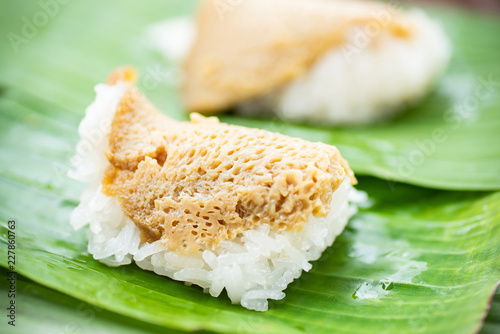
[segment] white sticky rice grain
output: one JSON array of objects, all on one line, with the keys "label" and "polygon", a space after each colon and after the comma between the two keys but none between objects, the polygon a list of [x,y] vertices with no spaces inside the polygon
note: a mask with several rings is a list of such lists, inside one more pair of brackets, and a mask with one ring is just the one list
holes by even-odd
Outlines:
[{"label": "white sticky rice grain", "polygon": [[382,121],[392,117],[407,106],[421,99],[429,90],[436,79],[444,70],[448,63],[451,52],[450,44],[441,27],[420,10],[413,10],[407,13],[407,23],[416,27],[409,40],[390,36],[386,33],[380,34],[374,46],[360,45],[359,38],[366,27],[361,26],[353,29],[349,40],[340,47],[332,49],[316,62],[308,72],[283,87],[264,95],[245,102],[238,107],[238,113],[249,116],[261,114],[272,111],[280,117],[290,120],[339,125],[358,125]]}]

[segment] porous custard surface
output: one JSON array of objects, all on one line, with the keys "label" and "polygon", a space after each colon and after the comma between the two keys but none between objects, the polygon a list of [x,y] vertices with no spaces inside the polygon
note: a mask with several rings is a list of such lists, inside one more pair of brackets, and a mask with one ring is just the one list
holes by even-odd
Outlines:
[{"label": "porous custard surface", "polygon": [[110,163],[102,182],[104,194],[117,198],[123,211],[141,230],[143,241],[161,240],[167,248],[181,254],[192,254],[204,249],[215,249],[222,241],[234,239],[244,231],[254,229],[261,224],[269,224],[271,229],[281,231],[299,231],[311,216],[320,217],[327,216],[332,193],[346,177],[356,182],[352,171],[335,146],[318,143],[314,143],[272,132],[221,123],[217,118],[191,114],[191,122],[181,122],[170,119],[163,115],[130,84],[119,104],[108,137],[106,156]]}]

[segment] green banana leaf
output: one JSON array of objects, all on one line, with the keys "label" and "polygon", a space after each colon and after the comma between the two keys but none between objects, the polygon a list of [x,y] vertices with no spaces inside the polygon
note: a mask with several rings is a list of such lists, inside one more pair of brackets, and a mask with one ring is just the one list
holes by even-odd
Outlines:
[{"label": "green banana leaf", "polygon": [[[69,332],[119,334],[146,333],[165,333],[165,328],[120,316],[97,307],[36,284],[20,276],[17,282],[18,291],[19,313],[23,321],[17,324],[15,329],[11,328],[8,332],[35,333],[39,332],[48,333],[56,333]],[[495,334],[500,332],[500,289],[496,294],[491,309],[480,334]],[[8,283],[3,279],[0,283],[0,292],[3,296],[8,294]],[[5,269],[0,268],[0,273],[8,275]],[[169,329],[168,333],[183,333]]]},{"label": "green banana leaf", "polygon": [[[359,188],[369,193],[372,205],[359,211],[341,236],[310,271],[290,285],[285,300],[272,303],[268,313],[256,313],[231,304],[227,297],[213,298],[194,287],[143,271],[133,265],[113,269],[97,262],[86,251],[86,231],[74,232],[68,224],[68,215],[77,203],[82,186],[68,179],[66,173],[77,137],[76,128],[85,107],[93,98],[92,86],[103,79],[116,66],[128,63],[139,67],[145,76],[139,83],[151,99],[167,114],[178,119],[185,117],[174,85],[175,71],[158,55],[148,49],[143,40],[144,29],[150,22],[191,12],[194,2],[72,2],[58,4],[51,17],[21,44],[12,44],[8,37],[0,40],[0,237],[3,251],[8,243],[7,220],[16,220],[16,271],[40,285],[18,278],[19,320],[27,330],[46,332],[64,325],[57,321],[78,322],[85,318],[70,311],[88,307],[103,311],[84,329],[121,332],[121,325],[137,331],[159,331],[164,328],[186,331],[202,330],[224,333],[300,333],[304,332],[377,333],[473,333],[480,328],[500,275],[500,192],[448,192],[411,186],[393,182],[399,181],[436,188],[464,190],[500,189],[500,149],[494,144],[500,140],[499,117],[500,96],[496,90],[487,98],[480,101],[470,118],[462,120],[456,130],[442,116],[451,106],[468,98],[480,79],[498,78],[499,40],[495,34],[500,28],[500,23],[491,18],[453,11],[433,10],[433,14],[443,21],[454,42],[455,57],[448,73],[439,83],[433,94],[392,123],[361,129],[329,129],[281,123],[275,120],[249,120],[225,115],[224,120],[249,126],[258,126],[310,139],[337,144],[357,172],[382,177],[389,181],[361,176]],[[37,2],[4,1],[0,6],[2,36],[12,33],[22,36],[26,25],[46,10]],[[409,174],[401,172],[399,160],[418,146],[415,140],[425,140],[437,127],[445,130],[448,137]],[[484,330],[494,330],[499,327],[495,301]],[[2,320],[0,332],[16,332]],[[0,266],[8,267],[7,254],[0,256]]]},{"label": "green banana leaf", "polygon": [[[39,283],[96,306],[155,325],[184,330],[206,330],[228,334],[235,331],[270,333],[311,331],[316,333],[343,332],[417,332],[436,333],[448,330],[454,333],[471,333],[478,329],[485,314],[489,300],[499,280],[500,252],[498,241],[500,237],[500,193],[479,193],[445,192],[402,185],[392,188],[382,180],[361,178],[361,188],[371,194],[372,207],[361,210],[350,223],[346,230],[309,273],[305,273],[287,289],[287,297],[282,301],[274,302],[267,313],[253,312],[231,304],[227,297],[213,298],[196,287],[191,287],[140,269],[134,265],[117,268],[107,267],[92,259],[86,251],[85,231],[73,232],[66,219],[74,205],[52,189],[2,178],[0,184],[0,216],[2,220],[16,219],[17,272]],[[7,243],[6,225],[1,236],[2,243]],[[7,258],[1,257],[0,263],[7,267]]]},{"label": "green banana leaf", "polygon": [[[2,333],[84,333],[107,334],[137,334],[147,332],[157,333],[166,332],[164,328],[121,316],[86,303],[32,282],[21,276],[18,276],[16,282],[17,294],[16,292],[17,314],[16,326],[2,330]],[[6,279],[0,281],[0,292],[2,296],[7,296],[10,287]],[[1,275],[9,275],[6,269],[0,268]],[[168,330],[173,334],[177,331]]]}]

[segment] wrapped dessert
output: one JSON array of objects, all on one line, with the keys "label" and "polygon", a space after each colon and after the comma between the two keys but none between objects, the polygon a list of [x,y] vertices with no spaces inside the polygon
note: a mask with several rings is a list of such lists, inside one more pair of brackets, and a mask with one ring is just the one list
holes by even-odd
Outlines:
[{"label": "wrapped dessert", "polygon": [[306,0],[257,0],[237,2],[234,6],[221,7],[217,0],[204,0],[199,8],[194,29],[184,22],[176,21],[154,30],[152,38],[160,49],[177,58],[186,50],[184,58],[183,97],[187,111],[210,114],[233,109],[245,115],[275,114],[286,120],[305,121],[335,125],[352,125],[369,123],[389,118],[424,96],[447,64],[450,56],[450,45],[440,26],[419,10],[402,11],[384,3],[372,1]]}]

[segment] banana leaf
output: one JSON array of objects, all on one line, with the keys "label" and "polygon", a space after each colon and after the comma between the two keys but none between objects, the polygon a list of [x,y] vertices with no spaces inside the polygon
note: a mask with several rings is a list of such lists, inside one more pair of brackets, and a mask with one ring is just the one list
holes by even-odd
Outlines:
[{"label": "banana leaf", "polygon": [[[19,308],[19,313],[23,320],[22,323],[18,323],[16,329],[11,328],[9,332],[29,332],[58,333],[63,331],[89,333],[89,332],[110,334],[117,333],[165,333],[165,328],[124,317],[87,303],[81,301],[47,288],[21,277],[17,280]],[[498,290],[492,303],[491,308],[480,334],[494,334],[500,332],[500,290]],[[7,295],[9,288],[6,280],[1,280],[0,285],[0,291],[1,295]],[[0,268],[0,272],[3,276],[8,274],[6,269]],[[169,329],[168,332],[174,334],[180,332]]]},{"label": "banana leaf", "polygon": [[[227,297],[213,298],[197,288],[143,271],[134,265],[117,268],[108,267],[92,259],[86,251],[86,235],[84,231],[74,232],[68,224],[67,216],[75,204],[54,190],[18,180],[0,179],[0,216],[2,220],[15,219],[18,249],[16,271],[39,283],[101,308],[159,326],[182,330],[206,330],[228,334],[234,331],[272,333],[309,331],[318,333],[339,332],[417,332],[436,333],[449,330],[455,333],[471,333],[479,328],[494,290],[499,280],[500,252],[498,241],[500,237],[500,193],[445,192],[402,185],[392,188],[382,180],[361,178],[362,189],[371,195],[372,207],[360,210],[345,231],[309,273],[304,274],[287,289],[287,298],[271,304],[271,309],[264,314],[246,310],[237,305],[231,305]],[[6,224],[2,223],[2,243],[7,243]],[[7,259],[3,256],[0,263],[7,267]]]},{"label": "banana leaf", "polygon": [[[360,177],[360,188],[369,194],[371,206],[360,210],[337,241],[308,272],[289,286],[286,299],[272,303],[269,312],[257,313],[232,304],[226,296],[214,299],[197,288],[143,271],[133,265],[113,269],[93,260],[86,250],[85,230],[74,232],[68,224],[68,215],[77,203],[82,186],[65,177],[77,138],[76,128],[85,107],[93,98],[92,86],[103,79],[117,65],[132,64],[140,68],[145,75],[140,83],[148,96],[167,114],[178,119],[185,118],[175,85],[176,71],[144,43],[144,30],[151,22],[191,12],[194,2],[68,2],[64,4],[54,1],[51,14],[40,3],[4,1],[0,6],[2,32],[27,36],[25,43],[13,44],[8,38],[0,39],[0,241],[5,252],[8,241],[7,220],[16,220],[16,272],[38,284],[19,280],[18,302],[36,305],[25,309],[19,306],[19,321],[34,329],[40,322],[47,331],[62,325],[56,321],[77,321],[82,318],[65,310],[90,306],[105,313],[86,328],[120,331],[120,325],[143,331],[167,330],[254,333],[331,333],[401,333],[474,333],[481,327],[496,285],[500,280],[500,192],[466,192],[462,190],[486,190],[500,188],[498,132],[500,99],[497,92],[479,103],[473,117],[463,121],[458,129],[446,128],[448,139],[408,175],[400,173],[397,159],[415,148],[416,139],[424,140],[434,129],[448,125],[442,115],[457,102],[467,98],[478,81],[497,78],[500,72],[496,66],[500,43],[495,33],[500,27],[496,19],[455,11],[431,10],[445,25],[454,43],[455,57],[449,71],[429,97],[392,123],[361,129],[332,129],[280,123],[276,120],[250,120],[225,115],[224,120],[245,125],[268,128],[308,139],[337,144],[357,172],[385,178]],[[35,22],[41,11],[47,13],[48,20],[29,35],[23,33],[29,22]],[[499,328],[493,311],[484,330]],[[0,332],[15,332],[2,320]],[[7,254],[0,256],[0,265],[8,268]],[[429,187],[423,188],[394,182],[400,181]],[[462,191],[443,191],[430,188],[455,189]],[[54,320],[43,324],[45,316]]]},{"label": "banana leaf", "polygon": [[[101,308],[91,305],[35,283],[19,275],[16,281],[16,291],[17,315],[16,326],[2,331],[2,333],[72,333],[121,334],[132,334],[148,332],[156,333],[165,332],[164,328],[156,326],[112,313]],[[6,297],[10,288],[7,280],[1,280],[0,285],[0,293]],[[5,275],[10,275],[6,269],[0,267],[0,274]],[[178,332],[169,330],[173,334]]]}]

